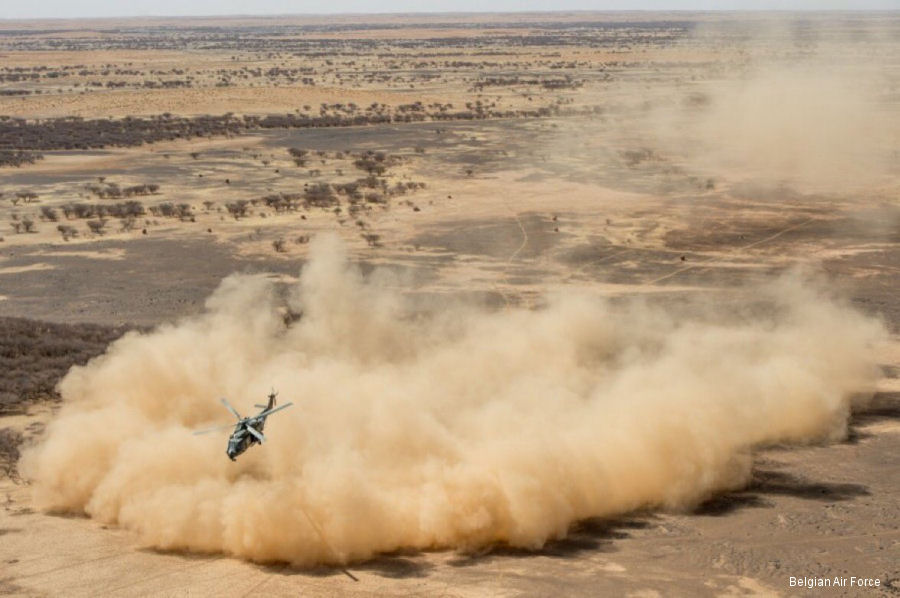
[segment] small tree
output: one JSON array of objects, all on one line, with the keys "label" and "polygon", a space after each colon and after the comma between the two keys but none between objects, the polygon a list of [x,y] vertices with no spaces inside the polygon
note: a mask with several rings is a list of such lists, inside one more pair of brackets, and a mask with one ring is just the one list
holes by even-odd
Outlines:
[{"label": "small tree", "polygon": [[56,210],[49,206],[41,206],[41,217],[46,220],[51,222],[55,222],[58,220],[58,216]]},{"label": "small tree", "polygon": [[242,217],[246,216],[249,202],[246,200],[238,200],[234,202],[230,202],[226,204],[226,208],[228,211],[236,220]]},{"label": "small tree", "polygon": [[58,225],[57,229],[62,235],[64,241],[69,241],[70,238],[78,236],[78,232],[74,227],[67,225]]},{"label": "small tree", "polygon": [[369,246],[375,248],[383,246],[380,241],[380,235],[373,233],[362,233],[361,236],[366,241]]},{"label": "small tree", "polygon": [[98,235],[103,235],[105,226],[107,221],[104,219],[99,219],[95,220],[90,220],[86,222],[86,224],[92,233]]},{"label": "small tree", "polygon": [[135,216],[130,215],[121,220],[121,232],[128,232],[132,231],[135,227],[136,221]]}]

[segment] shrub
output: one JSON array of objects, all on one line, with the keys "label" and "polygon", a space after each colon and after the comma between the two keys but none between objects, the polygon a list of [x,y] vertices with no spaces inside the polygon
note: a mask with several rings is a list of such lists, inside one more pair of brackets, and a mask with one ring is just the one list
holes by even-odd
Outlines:
[{"label": "shrub", "polygon": [[382,245],[380,242],[380,235],[373,233],[362,233],[361,236],[367,243],[371,247],[381,247]]},{"label": "shrub", "polygon": [[331,185],[324,183],[317,183],[308,187],[304,192],[304,199],[307,207],[317,207],[328,208],[338,204],[338,199]]},{"label": "shrub", "polygon": [[58,215],[55,209],[49,206],[41,206],[41,218],[48,221],[52,222],[56,222],[58,219]]},{"label": "shrub", "polygon": [[227,203],[226,206],[227,211],[233,216],[236,220],[246,216],[247,214],[249,202],[246,200],[236,200],[236,201]]},{"label": "shrub", "polygon": [[90,220],[86,222],[87,226],[92,233],[98,235],[103,235],[105,226],[107,221],[104,219],[99,219],[95,220]]},{"label": "shrub", "polygon": [[74,227],[67,225],[58,225],[57,229],[62,235],[64,241],[68,241],[70,238],[78,236],[78,232]]}]

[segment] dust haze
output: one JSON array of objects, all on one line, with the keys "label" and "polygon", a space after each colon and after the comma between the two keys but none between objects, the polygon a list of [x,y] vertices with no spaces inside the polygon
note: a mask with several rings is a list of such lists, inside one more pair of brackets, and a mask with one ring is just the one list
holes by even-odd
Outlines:
[{"label": "dust haze", "polygon": [[801,192],[835,195],[889,187],[897,171],[897,148],[900,143],[900,123],[896,111],[896,60],[883,33],[861,24],[853,36],[832,34],[824,24],[812,25],[785,20],[745,24],[741,37],[729,28],[699,27],[688,43],[716,44],[737,51],[732,64],[717,73],[671,84],[663,79],[651,87],[644,84],[643,102],[634,106],[639,116],[633,121],[612,116],[613,128],[622,138],[655,151],[663,158],[694,173],[716,179],[724,177],[770,187],[787,186]]},{"label": "dust haze", "polygon": [[[230,554],[257,561],[284,561],[299,565],[343,563],[402,548],[452,547],[467,550],[498,543],[533,549],[563,535],[578,520],[650,507],[685,510],[719,491],[740,487],[750,478],[750,448],[771,443],[801,443],[842,438],[851,406],[866,397],[879,377],[872,350],[885,336],[881,322],[857,313],[800,276],[785,276],[756,291],[753,303],[736,299],[683,305],[677,311],[632,299],[617,301],[572,292],[548,296],[545,308],[492,310],[459,304],[424,310],[410,302],[402,284],[385,271],[363,276],[334,237],[316,238],[299,281],[286,293],[264,277],[232,275],[208,300],[205,313],[146,333],[131,332],[86,366],[73,368],[60,385],[65,404],[41,442],[24,454],[20,469],[33,480],[36,502],[49,510],[80,513],[135,530],[149,547]],[[266,443],[231,463],[224,454],[227,433],[194,437],[191,430],[230,421],[218,398],[225,395],[243,415],[273,387],[296,405],[269,420]],[[286,310],[303,316],[286,326]]]}]

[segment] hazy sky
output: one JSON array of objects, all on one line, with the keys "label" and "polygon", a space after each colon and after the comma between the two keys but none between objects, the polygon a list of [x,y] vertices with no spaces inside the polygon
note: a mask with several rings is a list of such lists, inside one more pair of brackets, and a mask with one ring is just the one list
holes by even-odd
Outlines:
[{"label": "hazy sky", "polygon": [[865,9],[900,10],[900,0],[127,0],[39,0],[31,2],[20,0],[0,0],[0,18],[23,18],[212,15],[245,14],[280,14],[426,12],[587,10],[756,10],[860,10]]}]

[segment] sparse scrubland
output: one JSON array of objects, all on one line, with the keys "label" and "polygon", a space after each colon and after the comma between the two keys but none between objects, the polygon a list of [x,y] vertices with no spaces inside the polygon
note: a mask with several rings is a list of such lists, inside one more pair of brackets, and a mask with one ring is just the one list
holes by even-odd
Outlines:
[{"label": "sparse scrubland", "polygon": [[61,377],[74,365],[83,365],[90,359],[104,352],[108,344],[123,334],[125,329],[100,325],[82,324],[75,325],[32,321],[27,319],[2,317],[0,323],[0,416],[22,412],[29,402],[45,399],[59,400],[56,385]]}]

